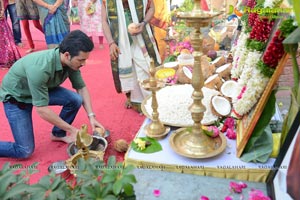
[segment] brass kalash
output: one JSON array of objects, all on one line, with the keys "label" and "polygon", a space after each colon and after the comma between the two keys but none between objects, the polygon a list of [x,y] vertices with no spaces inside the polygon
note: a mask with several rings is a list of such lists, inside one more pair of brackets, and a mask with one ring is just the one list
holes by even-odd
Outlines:
[{"label": "brass kalash", "polygon": [[103,160],[104,152],[105,151],[97,151],[91,150],[88,148],[92,145],[93,141],[93,136],[88,133],[88,129],[87,125],[82,125],[81,129],[80,130],[77,134],[76,142],[75,143],[78,150],[74,155],[67,160],[66,161],[66,165],[68,169],[69,169],[71,174],[76,175],[76,170],[77,162],[79,158],[82,158],[86,160],[90,158],[96,159]]},{"label": "brass kalash", "polygon": [[201,33],[200,28],[209,26],[213,18],[221,14],[221,12],[205,12],[200,9],[201,0],[194,0],[194,7],[192,12],[179,13],[179,19],[185,19],[187,26],[194,28],[191,35],[191,43],[194,49],[193,55],[195,60],[193,70],[192,81],[192,85],[194,89],[192,96],[193,102],[189,109],[191,113],[194,123],[192,127],[181,128],[173,132],[169,139],[170,144],[173,150],[180,155],[187,157],[194,158],[207,158],[215,156],[223,152],[226,147],[226,137],[222,134],[215,138],[210,137],[203,133],[201,122],[203,115],[205,111],[205,108],[201,102],[203,98],[202,88],[204,84],[203,74],[201,68],[202,44],[202,37]]},{"label": "brass kalash", "polygon": [[144,89],[152,92],[152,99],[151,106],[153,111],[152,112],[152,119],[151,123],[146,126],[145,129],[145,134],[149,137],[157,139],[161,139],[165,137],[168,133],[170,131],[170,127],[166,127],[159,119],[158,106],[156,95],[156,92],[165,86],[164,82],[160,80],[155,78],[156,68],[153,59],[151,58],[150,64],[150,68],[149,72],[150,74],[150,78],[145,80],[141,82],[141,85]]}]

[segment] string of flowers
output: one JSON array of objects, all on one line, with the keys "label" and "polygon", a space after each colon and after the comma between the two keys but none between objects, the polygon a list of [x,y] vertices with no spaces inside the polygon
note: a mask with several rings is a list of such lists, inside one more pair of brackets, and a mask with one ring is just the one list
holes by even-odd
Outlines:
[{"label": "string of flowers", "polygon": [[[248,24],[253,27],[246,42],[246,46],[249,51],[246,59],[243,67],[239,67],[243,69],[241,74],[238,80],[239,95],[232,100],[233,104],[233,112],[235,116],[239,118],[248,113],[260,97],[265,87],[269,80],[269,76],[265,76],[261,71],[259,66],[261,66],[260,59],[259,59],[263,54],[263,50],[265,49],[268,38],[270,37],[271,31],[274,25],[275,19],[257,15],[253,22],[248,19]],[[270,6],[277,6],[281,2],[278,0],[266,0],[263,4],[259,4],[254,8],[270,8]]]},{"label": "string of flowers", "polygon": [[[243,66],[244,68],[245,61],[249,52],[249,48],[246,48],[246,43],[249,37],[250,37],[250,33],[254,24],[255,19],[257,18],[258,14],[254,12],[249,13],[245,12],[247,13],[243,13],[242,18],[241,16],[242,29],[239,37],[236,44],[234,44],[233,49],[233,66],[231,70],[231,78],[234,80],[238,80],[243,71]],[[249,8],[254,8],[256,4],[256,0],[248,0],[245,6]]]},{"label": "string of flowers", "polygon": [[284,54],[284,49],[282,43],[285,37],[297,28],[297,27],[293,25],[293,19],[285,19],[281,24],[279,28],[275,33],[263,56],[259,61],[256,67],[252,71],[252,75],[251,73],[252,78],[247,81],[246,87],[243,88],[243,90],[239,96],[233,100],[233,111],[236,116],[240,117],[249,112],[256,103],[260,97],[269,81],[269,80],[277,66],[280,60]]},{"label": "string of flowers", "polygon": [[234,49],[232,53],[234,55],[233,58],[233,66],[231,70],[231,77],[233,80],[237,80],[240,76],[243,70],[243,67],[249,51],[245,46],[246,46],[246,42],[249,36],[250,35],[244,32],[242,28],[242,31],[240,35],[236,45],[232,48]]}]

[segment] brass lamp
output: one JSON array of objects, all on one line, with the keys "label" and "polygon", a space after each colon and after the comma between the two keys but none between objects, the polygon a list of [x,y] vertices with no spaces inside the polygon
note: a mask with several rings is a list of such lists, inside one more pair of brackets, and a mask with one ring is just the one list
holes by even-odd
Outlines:
[{"label": "brass lamp", "polygon": [[150,71],[149,69],[150,74],[150,78],[145,80],[141,83],[142,87],[146,90],[151,91],[152,95],[152,99],[151,106],[153,111],[152,112],[152,119],[151,123],[146,126],[145,129],[145,134],[149,137],[159,139],[163,139],[170,130],[170,127],[167,127],[159,120],[158,105],[156,96],[156,92],[165,86],[164,82],[160,80],[155,78],[156,69],[154,63],[153,59],[151,59],[150,64]]},{"label": "brass lamp", "polygon": [[192,96],[193,102],[189,108],[194,122],[193,127],[181,128],[173,132],[169,139],[170,144],[173,150],[177,153],[183,156],[193,158],[206,158],[215,156],[221,153],[226,147],[226,137],[222,134],[215,138],[210,137],[203,133],[202,128],[201,121],[205,112],[205,108],[201,102],[203,98],[202,88],[204,84],[204,80],[202,71],[201,67],[202,45],[202,37],[201,33],[200,28],[209,26],[213,18],[221,14],[221,12],[205,12],[200,9],[201,0],[194,0],[194,7],[192,12],[179,13],[178,19],[185,19],[186,25],[193,28],[191,35],[191,43],[194,49],[193,55],[194,57],[194,64],[192,76],[192,85],[194,89]]}]

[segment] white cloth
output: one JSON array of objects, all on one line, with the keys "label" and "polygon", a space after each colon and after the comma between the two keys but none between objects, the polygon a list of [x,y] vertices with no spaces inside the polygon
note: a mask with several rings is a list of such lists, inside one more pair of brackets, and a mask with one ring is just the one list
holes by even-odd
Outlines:
[{"label": "white cloth", "polygon": [[[145,97],[147,97],[150,93],[141,87],[140,82],[144,80],[149,78],[150,57],[147,51],[145,51],[146,47],[142,35],[132,36],[132,43],[130,47],[130,43],[127,31],[125,15],[124,15],[122,2],[117,0],[117,7],[119,23],[118,25],[119,31],[119,39],[118,43],[121,53],[118,58],[119,64],[119,71],[125,71],[128,73],[121,73],[119,74],[122,90],[122,92],[131,92],[131,102],[141,103]],[[134,23],[139,23],[138,18],[136,11],[134,1],[128,1],[131,13],[132,19]],[[158,63],[161,63],[160,57],[157,46],[154,40],[152,41],[156,55]],[[148,23],[146,27],[149,37],[153,38],[153,34]],[[145,15],[147,0],[143,0],[144,6],[144,15]]]}]

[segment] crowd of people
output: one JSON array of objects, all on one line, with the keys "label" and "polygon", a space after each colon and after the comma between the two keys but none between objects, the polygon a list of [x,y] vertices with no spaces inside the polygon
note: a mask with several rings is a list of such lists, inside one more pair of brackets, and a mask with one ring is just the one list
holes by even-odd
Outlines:
[{"label": "crowd of people", "polygon": [[[166,22],[159,22],[159,15],[155,16],[155,23],[150,24],[155,14],[155,0],[128,1],[104,0],[75,0],[71,3],[67,0],[0,0],[0,32],[3,36],[0,40],[0,67],[8,69],[2,81],[0,88],[0,99],[3,103],[4,110],[15,142],[8,142],[0,141],[0,157],[27,158],[31,156],[34,151],[34,136],[32,116],[33,107],[40,117],[53,125],[50,137],[54,141],[59,141],[67,143],[74,142],[79,129],[73,126],[72,123],[81,107],[85,109],[93,131],[98,127],[105,129],[103,125],[96,120],[96,115],[93,109],[89,92],[83,79],[80,70],[84,65],[94,47],[93,37],[97,37],[99,41],[99,48],[103,48],[104,36],[107,41],[111,60],[111,66],[116,92],[126,95],[128,100],[124,103],[126,108],[135,108],[140,112],[140,104],[149,93],[140,86],[139,81],[149,78],[150,61],[152,57],[157,65],[161,63],[161,56],[153,30],[153,25],[166,24]],[[36,51],[29,27],[30,20],[39,31],[45,35],[45,39],[48,49]],[[20,20],[29,45],[26,56],[21,57],[18,48],[22,47]],[[70,25],[76,17],[76,23],[80,23],[80,30],[70,31]],[[71,81],[73,90],[60,86],[67,78]],[[63,107],[58,115],[50,109],[53,104]],[[11,29],[7,20],[9,14],[11,21]],[[161,5],[167,2],[156,1]]]}]

